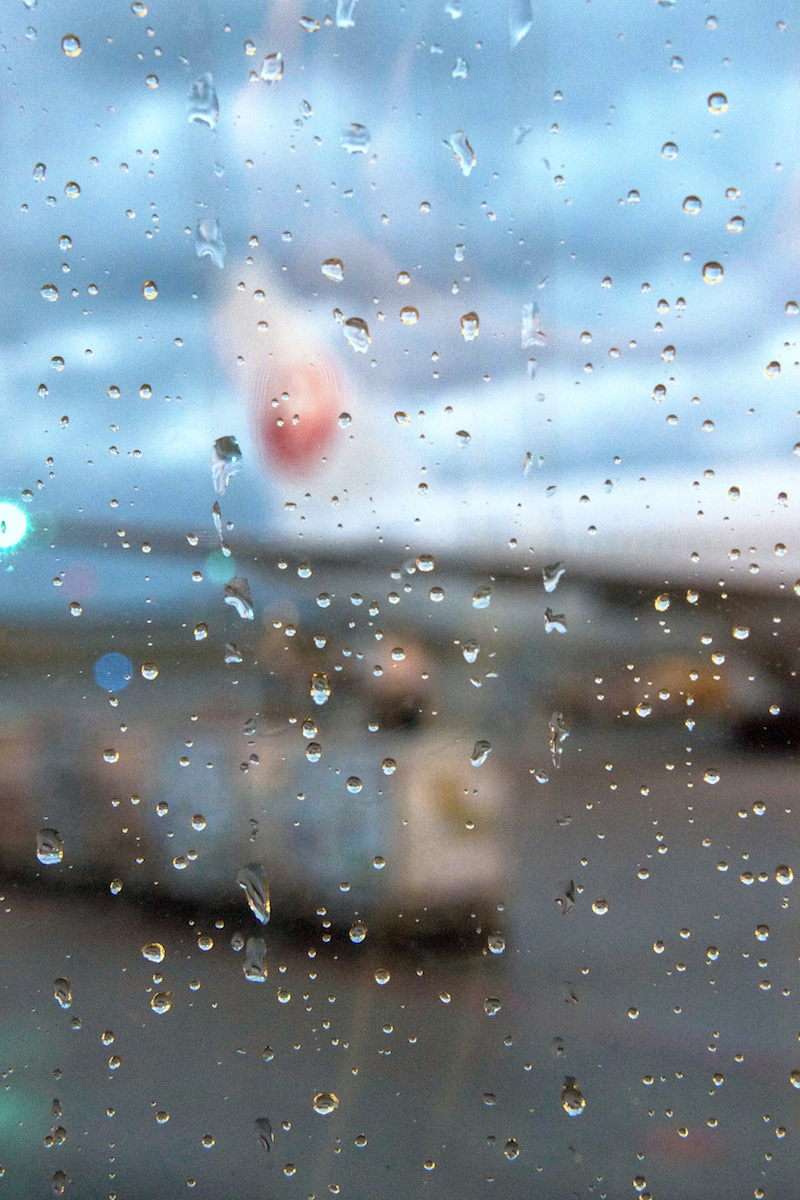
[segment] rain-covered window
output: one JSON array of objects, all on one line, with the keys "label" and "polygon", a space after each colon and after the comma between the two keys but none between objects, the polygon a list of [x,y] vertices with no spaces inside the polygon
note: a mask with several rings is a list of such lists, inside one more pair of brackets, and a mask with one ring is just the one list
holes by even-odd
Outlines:
[{"label": "rain-covered window", "polygon": [[798,15],[794,0],[375,0],[114,0],[5,0],[0,18],[3,273],[0,372],[5,414],[0,495],[0,893],[2,900],[0,1187],[8,1197],[207,1197],[556,1200],[787,1197],[797,1192],[800,1080],[797,923],[798,557],[800,218]]}]

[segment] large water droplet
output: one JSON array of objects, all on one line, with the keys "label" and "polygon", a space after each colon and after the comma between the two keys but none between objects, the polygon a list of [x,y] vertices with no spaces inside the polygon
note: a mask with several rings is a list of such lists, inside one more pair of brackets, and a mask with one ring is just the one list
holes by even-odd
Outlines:
[{"label": "large water droplet", "polygon": [[268,84],[272,84],[281,80],[283,74],[284,64],[281,52],[274,52],[264,57],[260,71],[260,79]]},{"label": "large water droplet", "polygon": [[488,741],[480,740],[475,743],[473,749],[470,760],[473,767],[479,767],[485,762],[492,749],[491,745]]},{"label": "large water droplet", "polygon": [[443,142],[454,154],[463,174],[468,176],[476,164],[476,156],[463,130],[458,130]]},{"label": "large water droplet", "polygon": [[62,50],[67,57],[74,58],[78,57],[81,53],[81,43],[75,35],[69,34],[63,37],[61,43]]},{"label": "large water droplet", "polygon": [[720,92],[715,92],[708,96],[708,107],[711,112],[715,114],[721,114],[727,111],[728,105],[728,101],[726,95]]},{"label": "large water droplet", "polygon": [[152,996],[151,1003],[151,1007],[156,1014],[162,1015],[170,1010],[172,1002],[172,995],[171,991],[159,991]]},{"label": "large water droplet", "polygon": [[214,443],[211,463],[212,479],[217,494],[223,495],[231,477],[241,469],[242,453],[236,438],[232,435],[218,438]]},{"label": "large water droplet", "polygon": [[783,886],[787,886],[793,882],[793,873],[792,868],[787,865],[781,865],[775,868],[775,878],[778,883]]},{"label": "large water droplet", "polygon": [[566,1076],[561,1091],[561,1102],[564,1109],[567,1114],[572,1117],[578,1116],[582,1114],[586,1106],[586,1102],[584,1097],[578,1086],[577,1081],[574,1076]]},{"label": "large water droplet", "polygon": [[203,124],[213,129],[218,120],[219,108],[217,96],[213,83],[213,77],[211,73],[205,73],[193,83],[188,102],[188,122]]},{"label": "large water droplet", "polygon": [[342,326],[343,333],[345,338],[354,351],[361,353],[365,353],[371,341],[367,323],[361,318],[353,317],[345,321]]},{"label": "large water droplet", "polygon": [[158,288],[154,281],[148,280],[143,284],[142,289],[143,296],[148,300],[154,300],[158,295]]},{"label": "large water droplet", "polygon": [[320,1092],[315,1095],[313,1099],[313,1108],[315,1112],[321,1115],[331,1115],[339,1105],[339,1101],[335,1094],[327,1092]]},{"label": "large water droplet", "polygon": [[43,828],[38,831],[36,855],[39,862],[45,865],[54,865],[60,863],[63,857],[63,843],[59,834],[55,829]]},{"label": "large water droplet", "polygon": [[195,238],[195,246],[197,258],[208,257],[220,269],[224,268],[226,253],[226,247],[216,218],[205,218],[197,223]]},{"label": "large water droplet", "polygon": [[331,694],[331,689],[329,679],[327,675],[316,671],[311,677],[310,684],[310,695],[315,704],[320,705],[324,705],[328,700]]},{"label": "large water droplet", "polygon": [[266,944],[263,938],[257,937],[252,937],[247,939],[245,951],[245,960],[243,964],[243,973],[248,981],[265,983],[268,973],[266,963]]},{"label": "large water droplet", "polygon": [[472,606],[476,609],[483,609],[488,607],[491,601],[491,588],[487,586],[483,586],[476,589],[472,598]]},{"label": "large water droplet", "polygon": [[324,261],[321,266],[321,270],[324,276],[332,281],[339,282],[343,281],[344,276],[343,269],[343,264],[341,260],[337,258],[332,258]]},{"label": "large water droplet", "polygon": [[509,0],[508,17],[509,43],[512,50],[521,42],[533,25],[533,7],[532,0]]},{"label": "large water droplet", "polygon": [[717,284],[722,280],[724,274],[724,270],[721,264],[715,261],[708,261],[703,268],[703,278],[705,282],[712,285]]},{"label": "large water droplet", "polygon": [[548,633],[556,632],[562,634],[567,633],[567,628],[564,614],[555,614],[549,607],[545,609],[544,618],[545,632]]},{"label": "large water droplet", "polygon": [[336,11],[336,25],[340,28],[349,28],[355,25],[353,17],[354,8],[357,0],[337,0]]},{"label": "large water droplet", "polygon": [[265,1149],[269,1151],[274,1140],[274,1135],[271,1124],[268,1118],[262,1117],[254,1120],[254,1126],[260,1143]]},{"label": "large water droplet", "polygon": [[569,731],[564,721],[563,713],[555,711],[552,715],[549,722],[549,737],[551,756],[553,763],[556,768],[560,767],[560,762],[564,747],[564,743],[569,736]]},{"label": "large water droplet", "polygon": [[54,985],[54,997],[62,1009],[70,1009],[72,1002],[72,992],[70,980],[64,977],[55,978]]},{"label": "large water droplet", "polygon": [[252,596],[248,580],[243,577],[235,576],[224,585],[224,602],[234,607],[240,618],[250,620],[254,619],[254,610]]},{"label": "large water droplet", "polygon": [[57,287],[52,284],[45,284],[40,288],[40,293],[45,300],[53,302],[58,300],[59,294]]},{"label": "large water droplet", "polygon": [[566,569],[560,561],[549,566],[545,566],[542,570],[544,591],[551,593],[555,591],[560,580],[564,574]]},{"label": "large water droplet", "polygon": [[466,341],[473,341],[478,337],[480,321],[477,313],[470,312],[462,315],[460,323],[462,335]]},{"label": "large water droplet", "polygon": [[239,870],[237,877],[237,883],[245,892],[248,905],[258,921],[265,925],[269,922],[271,911],[268,882],[263,865],[259,863],[250,863]]},{"label": "large water droplet", "polygon": [[151,962],[158,963],[162,962],[165,956],[165,950],[163,945],[158,942],[152,942],[143,946],[141,952],[144,958]]},{"label": "large water droplet", "polygon": [[341,145],[349,154],[366,154],[369,150],[371,141],[369,131],[366,126],[354,122],[347,126],[341,134]]},{"label": "large water droplet", "polygon": [[357,920],[350,926],[349,935],[351,941],[356,944],[362,943],[365,939],[367,935],[367,926],[362,920]]}]

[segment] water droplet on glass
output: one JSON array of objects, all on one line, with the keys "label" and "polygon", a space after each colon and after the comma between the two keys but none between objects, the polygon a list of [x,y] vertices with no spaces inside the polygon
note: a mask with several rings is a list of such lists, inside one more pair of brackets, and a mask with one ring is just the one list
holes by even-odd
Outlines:
[{"label": "water droplet on glass", "polygon": [[52,284],[45,284],[40,290],[41,295],[45,300],[53,302],[59,299],[59,293],[57,287]]},{"label": "water droplet on glass", "polygon": [[583,1112],[586,1105],[585,1099],[577,1084],[575,1077],[567,1076],[561,1090],[561,1103],[566,1113],[571,1117],[580,1116]]},{"label": "water droplet on glass", "polygon": [[720,774],[718,770],[714,769],[709,769],[705,771],[703,778],[705,782],[711,785],[714,785],[719,782]]},{"label": "water droplet on glass", "polygon": [[357,123],[352,123],[343,130],[341,137],[341,145],[349,154],[366,154],[370,147],[371,142],[369,130],[364,125]]},{"label": "water droplet on glass", "polygon": [[554,632],[565,634],[567,630],[564,614],[555,614],[550,608],[546,608],[544,615],[544,622],[546,634]]},{"label": "water droplet on glass", "polygon": [[374,978],[377,983],[382,986],[388,983],[391,977],[389,971],[384,968],[379,968],[374,973]]},{"label": "water droplet on glass", "polygon": [[460,323],[462,335],[466,341],[473,341],[479,336],[479,315],[473,311],[462,315]]},{"label": "water droplet on glass", "polygon": [[501,1009],[501,1004],[498,998],[492,997],[487,997],[484,1001],[484,1010],[487,1016],[495,1016]]},{"label": "water droplet on glass", "polygon": [[156,298],[158,294],[158,288],[154,281],[148,280],[143,284],[142,289],[143,296],[148,300],[152,300]]},{"label": "water droplet on glass", "polygon": [[371,341],[367,323],[361,318],[353,317],[345,321],[341,327],[345,338],[354,351],[361,353],[365,353]]},{"label": "water droplet on glass", "polygon": [[691,195],[686,197],[683,203],[683,211],[690,215],[695,215],[701,211],[702,203],[700,199],[697,196]]},{"label": "water droplet on glass", "polygon": [[170,1010],[172,1002],[172,995],[171,991],[159,991],[154,994],[151,999],[151,1007],[155,1013],[162,1015]]},{"label": "water droplet on glass", "polygon": [[59,1195],[64,1194],[67,1181],[66,1173],[62,1170],[56,1170],[52,1177],[52,1189],[54,1194]]},{"label": "water droplet on glass", "polygon": [[147,87],[151,89],[157,89],[159,85],[159,81],[158,76],[154,74],[149,74],[151,75],[146,76],[144,81]]},{"label": "water droplet on glass", "polygon": [[80,56],[82,47],[79,40],[75,35],[69,34],[62,37],[61,44],[62,50],[67,57],[74,58]]},{"label": "water droplet on glass", "polygon": [[327,278],[333,281],[338,282],[342,282],[344,277],[343,268],[343,264],[341,260],[336,258],[332,258],[324,261],[321,265],[322,274]]},{"label": "water droplet on glass", "polygon": [[721,114],[727,111],[728,103],[726,95],[720,92],[714,92],[708,98],[708,107],[711,112],[715,114]]},{"label": "water droplet on glass", "polygon": [[357,0],[337,0],[336,9],[336,24],[338,28],[349,28],[354,26],[353,13]]},{"label": "water droplet on glass", "polygon": [[352,776],[347,779],[346,783],[347,791],[352,794],[357,794],[361,792],[363,785],[361,779],[355,776]]},{"label": "water droplet on glass", "polygon": [[357,920],[351,925],[349,932],[350,941],[356,944],[362,943],[365,939],[367,935],[367,927],[364,922]]},{"label": "water droplet on glass", "polygon": [[330,697],[331,693],[331,689],[329,679],[327,675],[323,673],[316,672],[311,676],[310,685],[310,695],[315,704],[320,705],[324,705]]},{"label": "water droplet on glass", "polygon": [[275,52],[266,56],[262,63],[260,71],[260,79],[268,84],[272,84],[281,80],[283,74],[284,64],[281,52]]},{"label": "water droplet on glass", "polygon": [[481,766],[486,760],[492,749],[491,745],[488,741],[482,740],[475,743],[471,756],[471,764],[475,767]]},{"label": "water droplet on glass", "polygon": [[491,588],[487,586],[476,588],[472,598],[472,606],[476,609],[483,609],[489,607],[491,600]]},{"label": "water droplet on glass", "polygon": [[476,164],[476,158],[473,150],[469,143],[463,130],[458,130],[448,138],[444,140],[444,144],[452,151],[464,176],[468,176]]},{"label": "water droplet on glass", "polygon": [[555,711],[552,715],[549,722],[549,738],[552,763],[557,769],[559,766],[564,747],[564,743],[569,736],[569,731],[564,721],[563,713]]},{"label": "water droplet on glass", "polygon": [[72,1002],[72,992],[70,980],[64,977],[60,977],[55,979],[53,987],[54,989],[54,998],[62,1009],[70,1009]]},{"label": "water droplet on glass", "polygon": [[188,122],[203,124],[213,129],[217,123],[219,114],[219,108],[217,96],[213,83],[213,77],[211,73],[205,73],[193,83],[188,100]]},{"label": "water droplet on glass", "polygon": [[480,651],[479,645],[473,641],[468,641],[462,644],[462,654],[467,663],[474,664]]},{"label": "water droplet on glass", "polygon": [[316,19],[303,16],[299,18],[299,25],[307,32],[317,32],[320,27],[319,23]]},{"label": "water droplet on glass", "polygon": [[648,703],[643,701],[636,704],[636,713],[642,718],[646,718],[650,716],[652,712],[652,706]]},{"label": "water droplet on glass", "polygon": [[713,285],[718,283],[722,280],[724,272],[722,265],[714,261],[710,261],[705,264],[703,268],[703,278],[706,283]]},{"label": "water droplet on glass", "polygon": [[790,1072],[790,1082],[794,1088],[800,1089],[800,1070],[795,1069]]},{"label": "water droplet on glass", "polygon": [[533,25],[533,5],[532,0],[509,0],[508,17],[509,43],[512,50],[521,42]]},{"label": "water droplet on glass", "polygon": [[788,886],[793,880],[793,871],[788,865],[781,865],[775,868],[775,879],[781,886]]},{"label": "water droplet on glass", "polygon": [[270,1121],[265,1116],[254,1120],[254,1125],[258,1139],[262,1147],[268,1151],[270,1150],[271,1146],[274,1142],[274,1135]]},{"label": "water droplet on glass", "polygon": [[263,938],[257,937],[252,937],[247,939],[245,951],[245,960],[243,964],[243,973],[248,981],[265,983],[268,973],[266,963],[266,944]]},{"label": "water droplet on glass", "polygon": [[417,323],[419,316],[418,310],[411,306],[407,306],[401,309],[399,316],[401,322],[406,325],[413,325]]},{"label": "water droplet on glass", "polygon": [[163,945],[158,942],[152,942],[143,946],[141,952],[144,958],[151,962],[158,963],[162,962],[165,956],[165,950]]},{"label": "water droplet on glass", "polygon": [[313,1110],[320,1115],[331,1115],[339,1105],[339,1101],[335,1094],[327,1092],[320,1092],[315,1095],[313,1099]]},{"label": "water droplet on glass", "polygon": [[765,375],[769,378],[773,378],[780,374],[781,370],[781,364],[777,361],[771,361],[765,369]]},{"label": "water droplet on glass", "polygon": [[233,435],[218,438],[214,443],[211,463],[212,479],[217,494],[223,495],[228,484],[233,475],[241,469],[242,453],[237,440]]},{"label": "water droplet on glass", "polygon": [[505,937],[501,932],[496,931],[489,934],[487,940],[487,944],[489,951],[493,954],[498,955],[503,953],[505,949]]},{"label": "water droplet on glass", "polygon": [[512,1161],[519,1157],[520,1152],[518,1143],[515,1139],[511,1138],[505,1143],[504,1150],[505,1157]]},{"label": "water droplet on glass", "polygon": [[307,746],[305,752],[306,757],[309,762],[314,763],[318,762],[321,757],[322,749],[321,744],[315,741],[311,741]]},{"label": "water droplet on glass", "polygon": [[33,177],[36,182],[44,182],[46,175],[46,167],[44,163],[37,163],[34,168],[33,173]]},{"label": "water droplet on glass", "polygon": [[198,641],[206,639],[208,635],[208,628],[205,623],[201,622],[194,627],[193,634],[195,640]]},{"label": "water droplet on glass", "polygon": [[254,617],[254,610],[250,585],[246,578],[237,576],[233,578],[224,585],[224,602],[234,607],[240,618],[251,621]]},{"label": "water droplet on glass", "polygon": [[196,254],[198,258],[207,257],[220,269],[224,268],[226,253],[226,247],[216,218],[204,218],[196,224],[195,243]]},{"label": "water droplet on glass", "polygon": [[271,910],[268,883],[263,865],[259,863],[250,863],[239,870],[237,877],[237,883],[245,892],[248,905],[259,922],[266,925],[270,920]]},{"label": "water droplet on glass", "polygon": [[592,907],[593,912],[597,915],[603,915],[607,914],[609,907],[608,903],[605,899],[599,898],[593,902]]},{"label": "water droplet on glass", "polygon": [[455,79],[463,79],[467,78],[468,72],[468,65],[465,59],[458,57],[452,69],[451,76]]},{"label": "water droplet on glass", "polygon": [[738,640],[746,640],[749,636],[750,631],[748,626],[737,625],[733,627],[732,632],[733,637]]},{"label": "water droplet on glass", "polygon": [[666,611],[670,606],[671,600],[669,594],[664,593],[660,595],[655,599],[654,604],[655,609],[660,612]]},{"label": "water droplet on glass", "polygon": [[385,776],[395,774],[397,767],[395,760],[391,758],[385,758],[381,764],[381,769]]},{"label": "water droplet on glass", "polygon": [[63,857],[63,842],[58,832],[50,828],[43,828],[38,831],[36,854],[38,861],[45,865],[54,865],[60,863]]},{"label": "water droplet on glass", "polygon": [[543,582],[544,589],[547,593],[551,593],[555,591],[560,580],[564,574],[566,569],[562,562],[557,562],[549,566],[545,566],[542,570]]}]

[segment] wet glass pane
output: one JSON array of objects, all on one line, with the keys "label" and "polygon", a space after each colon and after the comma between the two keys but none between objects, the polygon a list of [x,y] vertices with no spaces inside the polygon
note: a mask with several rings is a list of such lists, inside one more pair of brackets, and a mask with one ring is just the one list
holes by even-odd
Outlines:
[{"label": "wet glass pane", "polygon": [[796,542],[798,253],[797,30],[791,4],[457,0],[197,3],[8,0],[2,16],[3,286],[0,360],[6,417],[0,497],[0,890],[3,922],[2,1183],[9,1195],[376,1197],[766,1197],[793,1194],[800,1080],[795,933],[798,567]]}]

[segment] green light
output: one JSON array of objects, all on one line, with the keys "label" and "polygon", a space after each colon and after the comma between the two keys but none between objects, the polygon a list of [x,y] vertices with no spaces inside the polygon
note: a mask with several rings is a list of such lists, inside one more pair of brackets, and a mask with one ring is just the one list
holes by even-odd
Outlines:
[{"label": "green light", "polygon": [[27,519],[23,511],[11,503],[5,502],[0,502],[0,549],[8,549],[18,544],[26,534],[28,529]]}]

